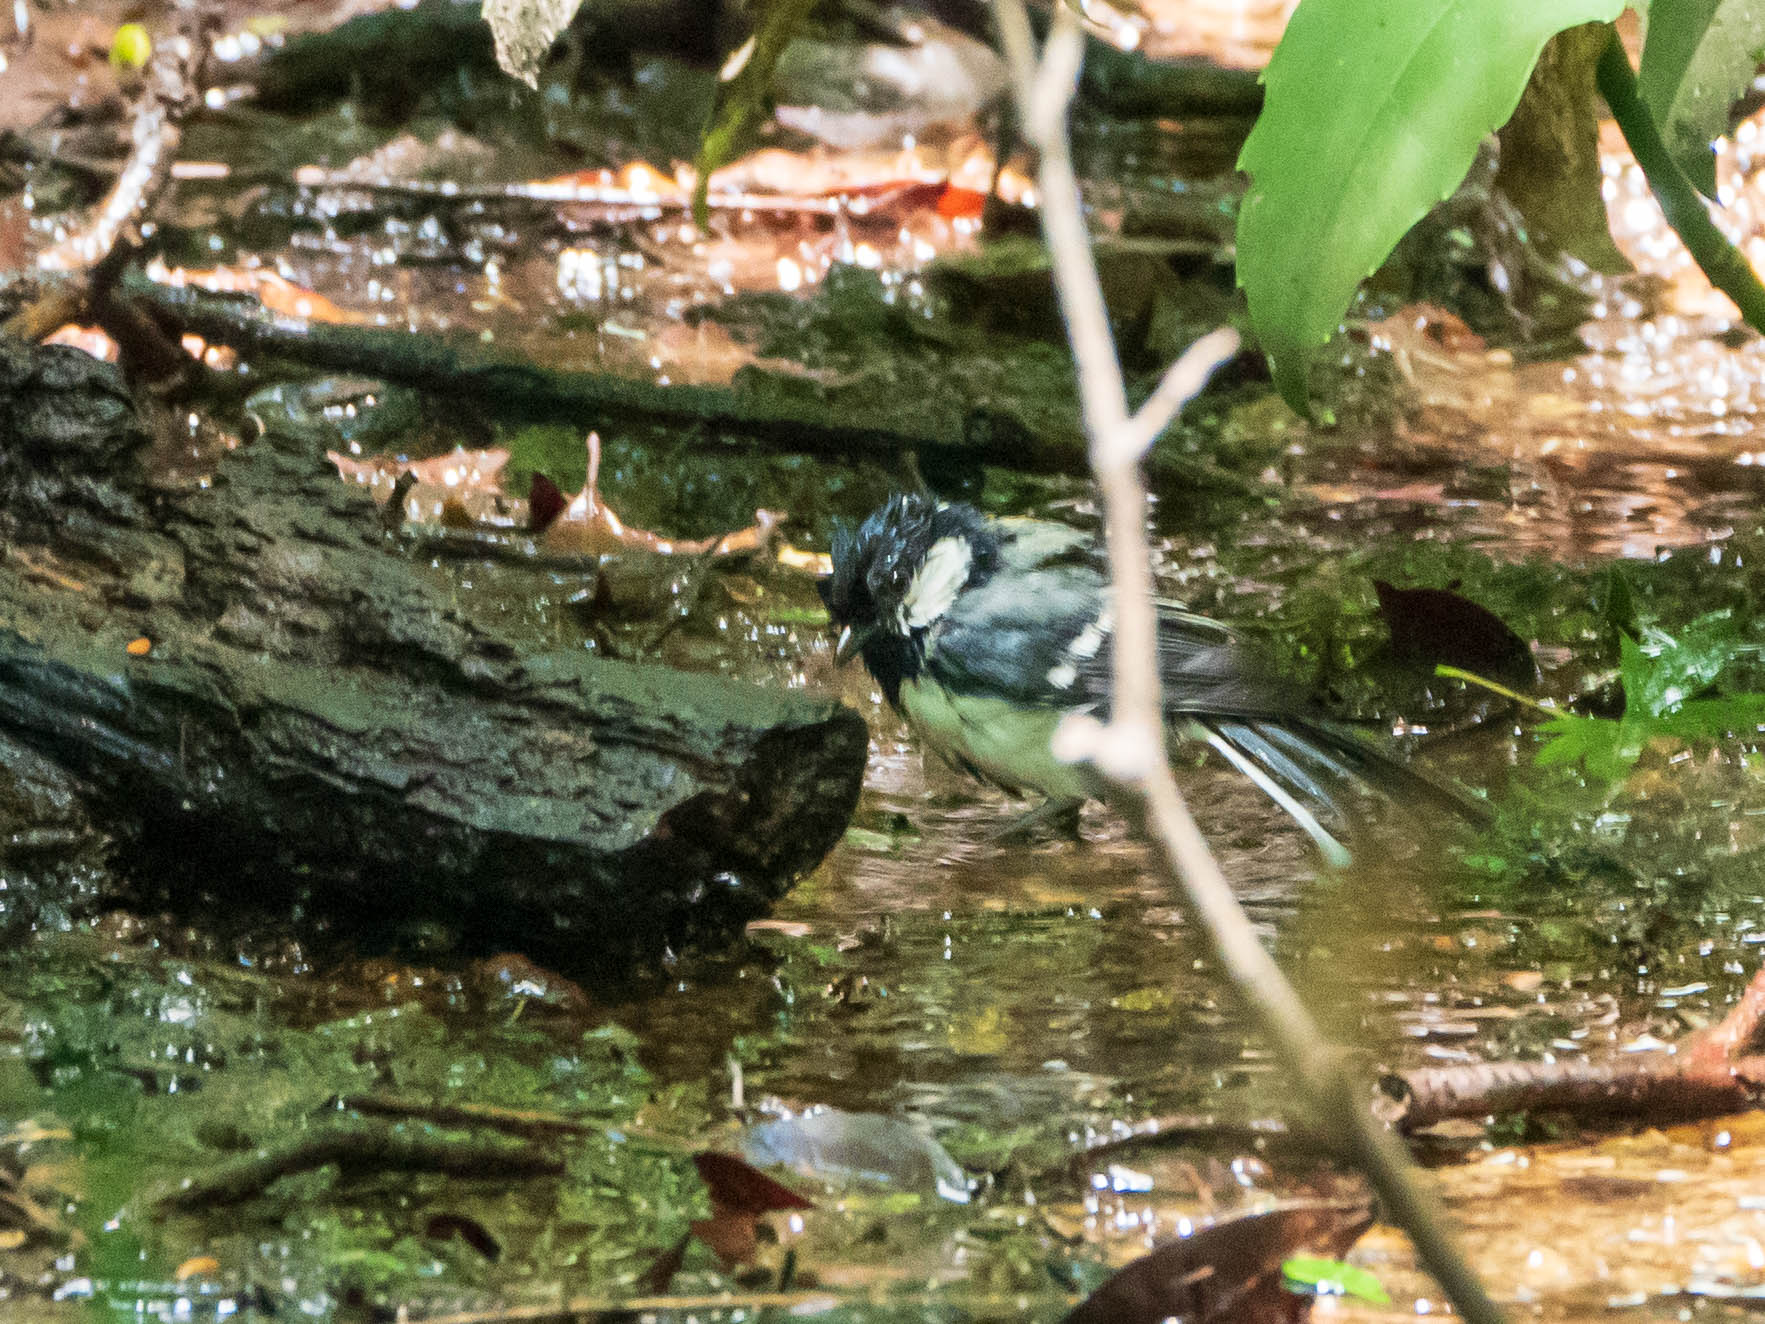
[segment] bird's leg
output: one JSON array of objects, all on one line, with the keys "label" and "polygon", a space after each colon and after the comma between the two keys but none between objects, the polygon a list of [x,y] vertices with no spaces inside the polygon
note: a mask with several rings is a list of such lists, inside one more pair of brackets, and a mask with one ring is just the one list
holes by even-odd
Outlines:
[{"label": "bird's leg", "polygon": [[1085,801],[1081,799],[1051,797],[1024,813],[1017,816],[991,836],[990,840],[997,844],[1030,844],[1043,834],[1073,841],[1082,841],[1080,830],[1080,816]]}]

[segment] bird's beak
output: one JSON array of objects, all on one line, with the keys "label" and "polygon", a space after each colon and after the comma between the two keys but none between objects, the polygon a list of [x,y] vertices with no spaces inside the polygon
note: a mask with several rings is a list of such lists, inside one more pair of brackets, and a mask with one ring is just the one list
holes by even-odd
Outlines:
[{"label": "bird's beak", "polygon": [[874,637],[880,627],[875,623],[855,628],[849,624],[842,628],[836,648],[836,663],[841,666],[848,664],[854,657],[858,656],[870,639]]}]

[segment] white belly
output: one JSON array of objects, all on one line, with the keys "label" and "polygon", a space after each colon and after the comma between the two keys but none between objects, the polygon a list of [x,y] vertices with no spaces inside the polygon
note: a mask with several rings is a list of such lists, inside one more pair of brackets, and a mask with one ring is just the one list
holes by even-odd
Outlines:
[{"label": "white belly", "polygon": [[909,680],[900,689],[900,709],[924,746],[957,767],[1016,794],[1031,790],[1062,801],[1096,798],[1094,774],[1082,765],[1062,763],[1054,758],[1049,744],[1063,714],[1058,709],[1016,706],[1003,700],[967,697],[954,704],[948,691],[934,683]]}]

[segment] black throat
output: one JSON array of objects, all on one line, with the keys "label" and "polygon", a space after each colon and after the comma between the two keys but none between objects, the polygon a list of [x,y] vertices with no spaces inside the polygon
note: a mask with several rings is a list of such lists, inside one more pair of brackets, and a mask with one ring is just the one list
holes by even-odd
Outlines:
[{"label": "black throat", "polygon": [[[970,560],[964,590],[983,584],[999,567],[1001,539],[985,516],[967,504],[939,505],[924,497],[896,498],[872,516],[858,532],[856,553],[859,565],[902,565],[915,574],[938,543],[947,538],[960,538],[969,548]],[[901,604],[898,598],[872,602],[873,619],[880,625],[862,647],[864,664],[892,706],[899,708],[901,687],[924,671],[929,638],[937,620],[903,632],[895,620]]]}]

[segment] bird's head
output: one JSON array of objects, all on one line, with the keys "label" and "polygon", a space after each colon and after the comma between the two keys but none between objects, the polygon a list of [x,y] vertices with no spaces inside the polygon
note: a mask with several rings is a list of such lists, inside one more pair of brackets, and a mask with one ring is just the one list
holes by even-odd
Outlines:
[{"label": "bird's head", "polygon": [[832,574],[820,587],[833,624],[841,630],[839,660],[862,654],[870,671],[894,702],[901,682],[916,675],[923,657],[925,632],[947,611],[965,588],[982,581],[997,567],[1000,540],[980,513],[968,505],[940,503],[928,496],[907,494],[894,496],[854,530],[845,525],[835,526],[832,547]]}]

